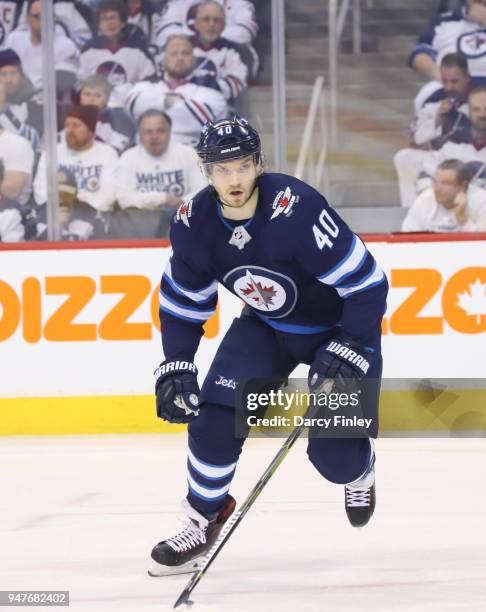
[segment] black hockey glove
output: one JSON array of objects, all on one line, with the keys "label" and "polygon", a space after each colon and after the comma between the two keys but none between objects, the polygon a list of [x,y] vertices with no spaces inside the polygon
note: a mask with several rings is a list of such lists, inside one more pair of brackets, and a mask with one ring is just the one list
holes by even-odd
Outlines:
[{"label": "black hockey glove", "polygon": [[189,423],[199,415],[198,398],[200,391],[197,380],[197,369],[193,362],[178,360],[161,362],[153,374],[156,378],[155,388],[156,398],[157,416],[171,423]]},{"label": "black hockey glove", "polygon": [[369,360],[371,355],[370,351],[348,340],[336,338],[329,341],[317,350],[312,364],[309,371],[308,383],[310,391],[317,394],[322,392],[324,383],[328,379],[333,379],[335,382],[334,390],[346,390],[346,380],[358,380],[364,377],[370,366]]}]

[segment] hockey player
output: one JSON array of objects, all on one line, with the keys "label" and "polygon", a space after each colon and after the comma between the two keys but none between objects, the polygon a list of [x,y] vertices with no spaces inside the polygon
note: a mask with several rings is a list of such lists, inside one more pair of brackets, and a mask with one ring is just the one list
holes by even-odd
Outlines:
[{"label": "hockey player", "polygon": [[[375,423],[368,437],[323,438],[310,432],[307,453],[312,464],[328,480],[345,486],[345,508],[352,526],[362,526],[370,520],[375,505],[373,437],[377,435],[377,411],[381,365],[381,323],[387,291],[386,277],[366,248],[316,190],[289,175],[264,172],[264,159],[258,133],[240,116],[207,124],[201,134],[197,151],[210,185],[180,207],[171,229],[172,255],[161,280],[160,313],[165,360],[156,371],[157,416],[170,422],[189,423],[188,474],[189,491],[183,504],[189,519],[180,533],[156,545],[151,553],[154,564],[149,573],[156,576],[189,570],[210,548],[236,504],[228,491],[245,438],[235,436],[236,392],[239,382],[250,379],[285,379],[299,363],[310,364],[309,389],[319,391],[327,378],[376,381],[368,397],[366,410]],[[216,310],[218,281],[248,304],[225,335],[200,392],[194,358],[203,331],[202,325]]]}]

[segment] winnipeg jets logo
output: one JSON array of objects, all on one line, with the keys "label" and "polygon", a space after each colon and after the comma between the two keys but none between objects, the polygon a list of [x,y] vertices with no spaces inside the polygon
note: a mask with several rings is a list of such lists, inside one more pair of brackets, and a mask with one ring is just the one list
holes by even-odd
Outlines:
[{"label": "winnipeg jets logo", "polygon": [[247,284],[245,288],[240,289],[242,295],[246,297],[247,301],[252,302],[258,307],[262,309],[268,309],[274,305],[272,300],[274,299],[277,293],[273,285],[265,286],[253,277],[249,270],[247,270],[246,281]]},{"label": "winnipeg jets logo", "polygon": [[486,30],[478,30],[480,31],[465,33],[458,38],[457,45],[458,51],[464,55],[473,58],[482,57],[486,52]]},{"label": "winnipeg jets logo", "polygon": [[189,202],[181,204],[177,211],[176,216],[176,222],[182,221],[187,227],[191,227],[190,226],[189,220],[192,214],[192,210],[193,200],[190,200]]},{"label": "winnipeg jets logo", "polygon": [[274,211],[270,219],[272,220],[282,213],[287,216],[291,213],[294,203],[298,202],[298,196],[293,195],[289,186],[288,185],[284,191],[280,191],[275,198],[272,207]]},{"label": "winnipeg jets logo", "polygon": [[255,310],[263,315],[274,318],[286,317],[294,308],[297,300],[297,288],[293,280],[284,275],[262,267],[254,266],[241,266],[232,270],[224,277],[223,281],[226,287]]}]

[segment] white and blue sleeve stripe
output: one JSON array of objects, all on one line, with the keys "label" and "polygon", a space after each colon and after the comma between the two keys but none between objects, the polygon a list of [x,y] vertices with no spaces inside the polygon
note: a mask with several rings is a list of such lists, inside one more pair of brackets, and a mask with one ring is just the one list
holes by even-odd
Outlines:
[{"label": "white and blue sleeve stripe", "polygon": [[379,284],[384,281],[385,277],[384,273],[380,267],[375,262],[370,272],[363,278],[359,281],[349,285],[345,285],[336,288],[337,291],[341,298],[346,298],[361,292],[362,291],[367,290],[374,286]]},{"label": "white and blue sleeve stripe", "polygon": [[185,305],[185,306],[178,304],[167,296],[163,291],[160,291],[159,296],[159,303],[160,309],[172,315],[185,320],[196,323],[203,323],[215,313],[216,308],[209,310],[202,310]]},{"label": "white and blue sleeve stripe", "polygon": [[349,276],[357,272],[364,262],[368,252],[362,241],[354,234],[353,237],[350,248],[344,258],[329,271],[323,275],[318,277],[318,280],[323,283],[332,286],[336,286],[342,283]]},{"label": "white and blue sleeve stripe", "polygon": [[205,287],[197,290],[185,288],[174,280],[172,272],[172,267],[170,261],[169,261],[164,272],[164,278],[170,286],[176,293],[197,303],[205,302],[216,297],[218,282],[214,281]]}]

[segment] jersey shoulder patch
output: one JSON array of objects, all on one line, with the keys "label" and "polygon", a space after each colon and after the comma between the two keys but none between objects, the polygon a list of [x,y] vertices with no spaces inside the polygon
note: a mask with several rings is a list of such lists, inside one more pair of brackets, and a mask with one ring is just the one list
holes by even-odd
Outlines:
[{"label": "jersey shoulder patch", "polygon": [[199,192],[191,199],[182,203],[174,216],[174,223],[183,225],[190,229],[199,222],[204,222],[204,218],[208,212],[212,198],[212,190],[210,187],[206,187]]},{"label": "jersey shoulder patch", "polygon": [[273,211],[269,219],[272,220],[281,215],[287,217],[292,214],[294,205],[299,202],[300,196],[293,193],[291,187],[287,185],[284,189],[279,191],[275,197],[272,206]]},{"label": "jersey shoulder patch", "polygon": [[312,211],[319,211],[327,205],[325,198],[317,191],[312,187],[299,179],[288,175],[276,173],[269,173],[266,177],[264,188],[267,192],[266,200],[270,207],[270,221],[277,218],[284,219],[292,219],[293,224],[303,222],[308,216],[312,217]]},{"label": "jersey shoulder patch", "polygon": [[182,222],[185,226],[190,227],[190,219],[192,215],[192,209],[194,200],[192,199],[187,202],[182,203],[177,210],[175,217],[175,223]]}]

